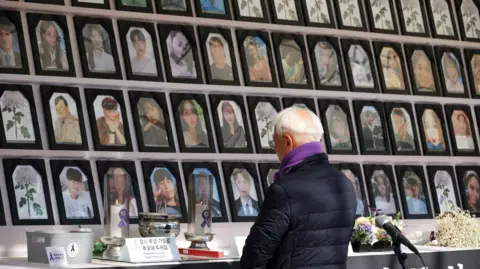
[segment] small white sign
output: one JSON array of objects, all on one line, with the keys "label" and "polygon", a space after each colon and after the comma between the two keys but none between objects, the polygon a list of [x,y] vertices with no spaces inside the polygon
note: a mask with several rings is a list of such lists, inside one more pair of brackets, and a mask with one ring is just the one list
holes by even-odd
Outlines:
[{"label": "small white sign", "polygon": [[67,267],[68,263],[65,250],[64,247],[46,247],[46,255],[47,255],[50,267]]},{"label": "small white sign", "polygon": [[79,253],[78,244],[76,242],[72,242],[68,245],[67,249],[67,253],[70,258],[75,258],[78,254]]},{"label": "small white sign", "polygon": [[180,260],[179,250],[176,245],[175,237],[154,237],[150,238],[130,238],[126,240],[125,246],[128,252],[130,262],[154,262],[165,261]]},{"label": "small white sign", "polygon": [[247,236],[243,236],[239,237],[234,237],[234,241],[235,249],[236,253],[234,254],[237,255],[239,257],[241,257],[243,252],[243,250]]}]

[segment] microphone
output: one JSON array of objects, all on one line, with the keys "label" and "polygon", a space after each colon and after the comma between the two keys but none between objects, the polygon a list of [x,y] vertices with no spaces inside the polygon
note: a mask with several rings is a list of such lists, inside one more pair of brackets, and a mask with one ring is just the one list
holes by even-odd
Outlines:
[{"label": "microphone", "polygon": [[416,248],[402,233],[398,228],[391,223],[389,217],[385,215],[380,215],[375,218],[375,222],[376,226],[385,230],[391,237],[394,242],[398,242],[404,245],[410,249],[411,251],[417,255],[420,255],[419,251]]}]

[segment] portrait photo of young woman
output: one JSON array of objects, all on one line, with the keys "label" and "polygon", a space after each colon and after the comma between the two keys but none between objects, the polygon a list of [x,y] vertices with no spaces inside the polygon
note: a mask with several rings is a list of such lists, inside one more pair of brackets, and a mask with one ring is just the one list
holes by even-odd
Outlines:
[{"label": "portrait photo of young woman", "polygon": [[229,101],[225,100],[220,102],[217,108],[223,142],[224,147],[229,148],[246,148],[248,144],[245,132],[241,109],[234,101]]}]

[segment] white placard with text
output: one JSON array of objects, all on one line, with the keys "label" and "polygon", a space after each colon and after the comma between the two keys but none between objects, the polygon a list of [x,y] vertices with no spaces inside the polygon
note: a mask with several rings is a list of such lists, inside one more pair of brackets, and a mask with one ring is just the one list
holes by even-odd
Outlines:
[{"label": "white placard with text", "polygon": [[153,237],[149,238],[127,238],[125,245],[123,248],[127,252],[129,261],[134,263],[149,262],[171,261],[180,260],[180,256],[179,251],[176,245],[175,237]]},{"label": "white placard with text", "polygon": [[67,267],[68,263],[65,250],[64,247],[46,247],[46,253],[50,267]]}]

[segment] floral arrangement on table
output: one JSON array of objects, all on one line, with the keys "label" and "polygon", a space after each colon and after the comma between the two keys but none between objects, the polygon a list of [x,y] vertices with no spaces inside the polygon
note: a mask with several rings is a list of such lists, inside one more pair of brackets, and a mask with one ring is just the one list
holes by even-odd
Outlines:
[{"label": "floral arrangement on table", "polygon": [[480,248],[480,221],[473,215],[467,211],[463,211],[459,209],[458,210],[443,213],[436,217],[437,223],[437,231],[435,234],[435,241],[430,242],[428,245],[441,246],[439,247],[462,248]]}]

